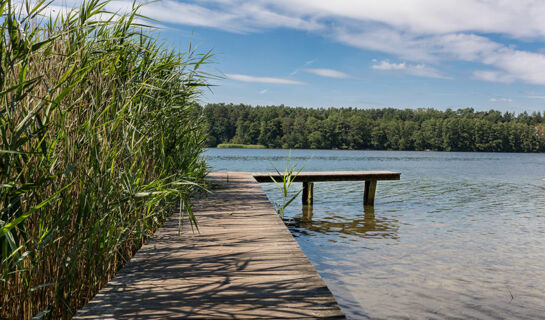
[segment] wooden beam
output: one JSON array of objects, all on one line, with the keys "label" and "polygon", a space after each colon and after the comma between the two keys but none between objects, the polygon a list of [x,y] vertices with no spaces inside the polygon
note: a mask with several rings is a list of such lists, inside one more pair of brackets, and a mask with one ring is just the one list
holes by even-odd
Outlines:
[{"label": "wooden beam", "polygon": [[373,206],[375,197],[376,185],[377,181],[375,180],[367,180],[365,181],[364,192],[364,206]]},{"label": "wooden beam", "polygon": [[303,182],[302,200],[302,204],[305,205],[311,205],[312,207],[313,201],[313,189],[314,183],[310,182]]},{"label": "wooden beam", "polygon": [[[340,171],[338,172],[301,172],[294,178],[294,182],[303,182],[348,181],[384,180],[400,180],[400,172],[382,171]],[[273,182],[272,178],[276,179],[277,181],[282,179],[283,172],[279,174],[276,172],[256,172],[251,175],[259,182]]]}]

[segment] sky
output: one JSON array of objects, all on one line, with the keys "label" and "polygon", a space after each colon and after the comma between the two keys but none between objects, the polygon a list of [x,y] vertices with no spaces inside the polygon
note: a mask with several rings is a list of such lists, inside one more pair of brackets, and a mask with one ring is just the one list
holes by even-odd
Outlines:
[{"label": "sky", "polygon": [[[212,51],[214,55],[206,70],[220,77],[212,81],[213,87],[201,97],[201,103],[216,102],[312,107],[405,108],[473,108],[477,110],[495,110],[515,112],[545,111],[545,1],[523,0],[380,0],[252,0],[163,0],[147,4],[142,9],[142,14],[154,19],[161,37],[180,50],[186,50],[190,43],[199,52]],[[110,6],[113,11],[131,7],[131,1],[115,1]],[[65,0],[64,5],[74,4]]]}]

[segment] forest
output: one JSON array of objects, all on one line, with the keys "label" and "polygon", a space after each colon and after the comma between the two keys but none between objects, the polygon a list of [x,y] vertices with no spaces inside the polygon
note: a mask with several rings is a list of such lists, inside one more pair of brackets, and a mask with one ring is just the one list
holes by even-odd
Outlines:
[{"label": "forest", "polygon": [[518,114],[493,110],[485,111],[477,111],[472,108],[438,110],[433,108],[405,109],[386,108],[378,109],[338,108],[310,108],[279,106],[257,106],[217,103],[204,105],[201,109],[207,126],[208,136],[206,143],[209,148],[223,143],[264,145],[268,148],[289,148],[375,150],[412,150],[502,152],[545,152],[545,117],[539,112],[530,113],[524,112]]}]

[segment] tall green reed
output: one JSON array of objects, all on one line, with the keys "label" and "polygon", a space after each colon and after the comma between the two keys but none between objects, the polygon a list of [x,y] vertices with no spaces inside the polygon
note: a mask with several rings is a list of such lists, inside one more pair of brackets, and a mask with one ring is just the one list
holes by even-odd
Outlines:
[{"label": "tall green reed", "polygon": [[306,164],[298,169],[296,164],[290,165],[291,151],[286,160],[284,171],[280,172],[275,166],[274,170],[278,173],[276,174],[282,178],[278,181],[273,177],[271,175],[271,179],[282,194],[282,202],[280,203],[274,202],[274,206],[278,214],[284,219],[284,212],[287,206],[289,206],[297,197],[302,191],[302,189],[294,192],[290,192],[291,187],[296,178],[304,168]]},{"label": "tall green reed", "polygon": [[69,318],[100,289],[172,212],[175,205],[181,202],[187,210],[192,222],[196,222],[189,205],[192,194],[201,187],[206,165],[200,157],[205,136],[195,102],[209,76],[200,69],[210,58],[210,53],[198,54],[190,47],[186,53],[176,52],[154,38],[153,33],[144,25],[136,4],[126,14],[112,13],[106,10],[107,0],[84,1],[79,9],[50,17],[44,15],[50,3],[45,1],[14,3],[8,0],[0,0],[0,233],[0,318]]}]

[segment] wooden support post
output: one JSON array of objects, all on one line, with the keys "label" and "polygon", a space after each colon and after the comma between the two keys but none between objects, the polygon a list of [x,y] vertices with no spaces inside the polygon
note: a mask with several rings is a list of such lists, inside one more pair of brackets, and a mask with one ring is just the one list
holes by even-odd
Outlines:
[{"label": "wooden support post", "polygon": [[364,194],[364,206],[368,206],[366,205],[373,206],[374,204],[376,185],[377,181],[375,180],[367,180],[365,181]]},{"label": "wooden support post", "polygon": [[302,200],[302,204],[305,205],[312,205],[313,203],[313,185],[315,185],[311,182],[303,182]]},{"label": "wooden support post", "polygon": [[304,205],[302,206],[303,220],[305,222],[310,222],[312,221],[313,213],[313,206],[311,205]]},{"label": "wooden support post", "polygon": [[368,206],[363,206],[364,208],[364,214],[363,225],[366,231],[367,230],[377,230],[376,224],[375,211],[374,206]]}]

